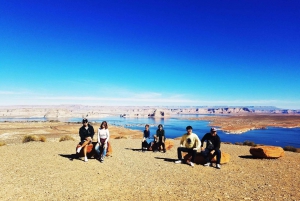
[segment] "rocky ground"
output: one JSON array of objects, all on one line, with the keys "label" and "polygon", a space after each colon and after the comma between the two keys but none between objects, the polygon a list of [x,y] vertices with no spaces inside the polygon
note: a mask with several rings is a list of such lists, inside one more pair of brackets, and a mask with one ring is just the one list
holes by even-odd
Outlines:
[{"label": "rocky ground", "polygon": [[[275,160],[255,159],[249,156],[249,147],[223,144],[221,149],[231,155],[231,161],[220,169],[198,165],[193,168],[185,164],[173,164],[176,157],[176,146],[165,153],[139,152],[141,141],[137,139],[112,139],[111,143],[113,147],[113,156],[107,158],[103,164],[94,159],[84,162],[80,159],[70,160],[75,151],[76,142],[72,141],[58,142],[59,141],[19,143],[0,147],[1,164],[0,169],[0,200],[124,200],[248,200],[300,200],[300,173],[300,154],[287,151],[284,157]],[[179,141],[175,141],[175,145],[179,144]]]}]

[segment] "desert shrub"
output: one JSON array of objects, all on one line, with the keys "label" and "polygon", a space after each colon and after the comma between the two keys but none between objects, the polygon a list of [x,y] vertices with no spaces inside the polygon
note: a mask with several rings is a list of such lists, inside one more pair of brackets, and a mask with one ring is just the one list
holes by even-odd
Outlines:
[{"label": "desert shrub", "polygon": [[254,142],[250,141],[245,141],[244,140],[243,145],[252,146],[256,146],[256,144]]},{"label": "desert shrub", "polygon": [[223,144],[233,144],[230,142],[223,142]]},{"label": "desert shrub", "polygon": [[6,145],[6,143],[1,141],[0,142],[0,146],[2,146]]},{"label": "desert shrub", "polygon": [[69,140],[74,141],[76,140],[72,137],[68,135],[64,135],[66,136],[62,136],[59,140],[59,142],[66,141],[71,141]]},{"label": "desert shrub", "polygon": [[33,135],[25,135],[23,138],[22,142],[24,143],[34,141],[38,141],[39,139],[37,136]]},{"label": "desert shrub", "polygon": [[113,139],[127,139],[127,137],[123,136],[118,136]]},{"label": "desert shrub", "polygon": [[238,145],[243,145],[243,143],[241,142],[236,142],[233,144]]},{"label": "desert shrub", "polygon": [[298,149],[292,146],[285,146],[283,149],[286,151],[296,152],[297,150]]},{"label": "desert shrub", "polygon": [[296,153],[300,153],[300,148],[296,148],[296,152],[295,150]]},{"label": "desert shrub", "polygon": [[42,135],[42,136],[39,137],[39,141],[44,142],[46,142],[46,137]]}]

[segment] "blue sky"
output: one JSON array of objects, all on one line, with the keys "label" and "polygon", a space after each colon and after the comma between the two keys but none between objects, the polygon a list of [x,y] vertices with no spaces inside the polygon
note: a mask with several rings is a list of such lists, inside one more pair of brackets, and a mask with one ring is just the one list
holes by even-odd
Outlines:
[{"label": "blue sky", "polygon": [[211,1],[99,1],[70,1],[0,0],[0,105],[63,104],[108,105],[143,105],[226,106],[275,106],[283,108],[300,109],[300,36],[300,0],[275,0],[257,1],[253,0]]}]

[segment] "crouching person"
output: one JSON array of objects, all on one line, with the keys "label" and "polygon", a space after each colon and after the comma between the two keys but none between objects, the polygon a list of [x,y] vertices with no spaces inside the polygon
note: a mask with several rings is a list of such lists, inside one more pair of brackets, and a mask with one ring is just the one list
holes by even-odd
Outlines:
[{"label": "crouching person", "polygon": [[[203,137],[201,141],[202,144],[201,148],[202,152],[201,152],[205,159],[205,162],[204,166],[212,166],[212,164],[210,158],[210,154],[213,150],[214,151],[213,158],[215,155],[217,160],[216,164],[216,168],[220,169],[221,168],[220,164],[221,156],[220,146],[221,142],[220,138],[217,134],[217,130],[215,128],[211,128],[210,133],[206,133]],[[204,150],[203,145],[204,141],[206,141],[206,147]]]},{"label": "crouching person", "polygon": [[180,143],[180,148],[179,146],[177,150],[178,158],[180,160],[175,161],[176,164],[179,164],[183,162],[182,159],[182,152],[186,152],[192,155],[192,157],[191,162],[187,163],[191,166],[194,167],[194,162],[197,151],[200,147],[201,146],[201,142],[197,135],[192,132],[192,126],[188,126],[186,127],[187,133],[182,136]]},{"label": "crouching person", "polygon": [[88,145],[93,142],[92,141],[94,134],[94,130],[93,126],[91,126],[88,122],[88,120],[84,118],[82,121],[83,126],[79,129],[79,135],[81,139],[80,146],[81,144],[81,146],[77,148],[77,153],[81,153],[80,152],[83,147],[84,157],[84,161],[86,162],[88,161],[87,154],[87,145]]},{"label": "crouching person", "polygon": [[[98,142],[95,147],[95,150],[101,163],[103,163],[107,152],[108,145],[107,145],[109,138],[110,134],[109,133],[108,126],[106,121],[103,121],[101,124],[99,129],[98,130],[98,136],[97,140]],[[102,150],[102,154],[101,152]]]},{"label": "crouching person", "polygon": [[142,141],[142,152],[144,152],[148,150],[149,146],[151,146],[152,139],[151,138],[150,134],[149,125],[147,124],[146,123],[145,128]]}]

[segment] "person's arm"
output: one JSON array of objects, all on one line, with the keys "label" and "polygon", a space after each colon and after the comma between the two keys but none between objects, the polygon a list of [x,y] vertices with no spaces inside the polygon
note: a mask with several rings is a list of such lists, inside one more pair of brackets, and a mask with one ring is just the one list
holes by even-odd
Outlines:
[{"label": "person's arm", "polygon": [[182,148],[183,145],[184,140],[185,142],[185,135],[183,135],[180,141],[180,145]]},{"label": "person's arm", "polygon": [[215,149],[220,149],[221,141],[220,142],[220,138],[221,137],[217,136],[216,145],[215,144]]},{"label": "person's arm", "polygon": [[81,138],[81,127],[79,130],[79,135]]},{"label": "person's arm", "polygon": [[105,144],[107,144],[108,140],[109,142],[110,134],[108,128],[106,131],[107,137],[105,141]]},{"label": "person's arm", "polygon": [[98,129],[97,138],[98,143],[101,144],[100,141],[100,129]]},{"label": "person's arm", "polygon": [[201,140],[201,146],[202,148],[205,140],[206,140],[207,136],[207,134],[205,134]]},{"label": "person's arm", "polygon": [[196,144],[196,148],[193,148],[196,150],[200,149],[201,146],[201,142],[198,136],[196,134],[195,136],[196,140],[195,138]]}]

